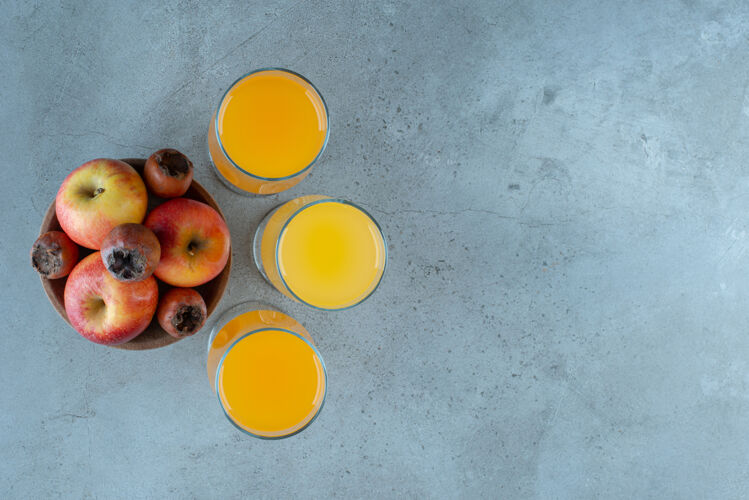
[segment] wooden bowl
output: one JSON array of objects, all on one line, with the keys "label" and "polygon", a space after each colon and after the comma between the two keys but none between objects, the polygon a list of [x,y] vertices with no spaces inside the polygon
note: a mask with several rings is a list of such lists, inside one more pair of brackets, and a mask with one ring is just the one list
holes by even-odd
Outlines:
[{"label": "wooden bowl", "polygon": [[[140,335],[125,343],[109,346],[115,348],[129,350],[145,350],[163,347],[181,340],[167,334],[160,326],[155,315],[152,322]],[[213,313],[224,293],[229,279],[231,264],[231,250],[225,267],[219,275],[212,280],[196,288],[206,302],[208,317]],[[64,291],[67,277],[56,279],[48,279],[41,276],[41,282],[50,302],[54,308],[66,322],[70,324],[64,305]],[[184,197],[202,202],[212,207],[226,220],[225,216],[213,198],[197,181],[193,180],[191,185]],[[54,230],[62,230],[56,216],[55,203],[54,199],[49,207],[41,225],[40,234]],[[128,158],[122,160],[130,165],[142,175],[146,159],[138,159]],[[149,211],[165,201],[149,194]],[[160,296],[171,287],[157,279]],[[93,251],[80,247],[81,259]]]}]

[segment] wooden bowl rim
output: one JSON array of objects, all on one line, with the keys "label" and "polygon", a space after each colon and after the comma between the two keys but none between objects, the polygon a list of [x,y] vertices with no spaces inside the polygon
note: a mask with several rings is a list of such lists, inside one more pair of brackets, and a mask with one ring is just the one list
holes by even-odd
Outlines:
[{"label": "wooden bowl rim", "polygon": [[[165,347],[181,340],[170,335],[159,326],[155,313],[153,320],[143,332],[130,341],[121,344],[106,346],[124,350],[147,350]],[[211,298],[202,294],[206,304],[208,318],[214,312],[225,292],[228,282],[231,269],[232,257],[231,247],[230,245],[229,257],[223,270],[212,280],[200,287],[216,282],[216,291]],[[58,295],[52,282],[66,281],[67,277],[52,280],[39,276],[48,299],[53,307],[68,325],[72,326],[66,313],[63,300],[59,299]],[[226,222],[226,217],[216,201],[204,187],[194,178],[189,189],[196,191],[201,200],[197,200],[207,204],[216,210]],[[53,199],[43,219],[40,230],[40,235],[53,229],[53,224],[57,223],[55,200]],[[141,158],[125,158],[120,160],[135,168],[141,174],[146,160]],[[141,338],[146,333],[156,331],[156,336],[148,336]]]}]

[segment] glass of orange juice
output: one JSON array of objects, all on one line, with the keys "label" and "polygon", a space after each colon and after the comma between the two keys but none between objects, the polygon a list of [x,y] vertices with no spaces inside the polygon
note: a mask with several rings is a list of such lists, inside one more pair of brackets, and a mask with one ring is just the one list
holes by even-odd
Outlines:
[{"label": "glass of orange juice", "polygon": [[273,194],[289,189],[305,178],[324,150],[329,136],[328,111],[324,100],[313,84],[300,74],[281,68],[265,68],[253,71],[237,80],[224,94],[211,121],[208,136],[208,147],[211,160],[221,179],[232,189],[244,194]]},{"label": "glass of orange juice", "polygon": [[287,296],[312,307],[323,310],[342,310],[359,304],[374,292],[383,277],[387,261],[387,245],[380,226],[364,209],[348,201],[321,195],[309,195],[299,197],[281,205],[267,214],[257,229],[253,244],[254,260],[260,272],[274,287]]},{"label": "glass of orange juice", "polygon": [[323,405],[326,396],[327,378],[324,362],[307,330],[298,322],[284,313],[258,303],[248,302],[233,307],[223,314],[211,331],[208,346],[207,369],[209,380],[229,421],[245,433],[264,439],[276,439],[288,437],[302,431],[315,420]]}]

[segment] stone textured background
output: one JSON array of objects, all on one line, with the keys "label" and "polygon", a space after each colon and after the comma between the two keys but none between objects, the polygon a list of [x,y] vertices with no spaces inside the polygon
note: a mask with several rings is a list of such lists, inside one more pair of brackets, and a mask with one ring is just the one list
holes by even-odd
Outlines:
[{"label": "stone textured background", "polygon": [[[0,154],[2,161],[0,241],[4,330],[0,336],[0,497],[7,498],[358,498],[746,498],[749,494],[749,279],[749,164],[749,5],[742,1],[629,1],[345,2],[303,1],[138,3],[24,2],[0,1]],[[251,298],[282,306],[309,328],[326,359],[330,382],[327,404],[318,420],[302,434],[277,443],[244,437],[225,421],[207,382],[204,365],[207,331],[163,350],[135,353],[100,347],[83,340],[54,313],[28,263],[28,252],[48,204],[68,171],[93,157],[143,157],[167,145],[185,151],[197,164],[196,178],[210,189],[229,217],[235,266],[221,309]],[[322,192],[360,202],[378,218],[389,238],[391,262],[380,290],[362,306],[334,315],[295,305],[265,284],[250,261],[250,237],[265,212],[288,198]],[[331,111],[331,140],[310,177],[290,191],[268,198],[246,198],[226,190],[210,169],[204,143],[209,119],[223,90],[245,71],[269,65],[289,67],[309,77],[322,91]]]}]

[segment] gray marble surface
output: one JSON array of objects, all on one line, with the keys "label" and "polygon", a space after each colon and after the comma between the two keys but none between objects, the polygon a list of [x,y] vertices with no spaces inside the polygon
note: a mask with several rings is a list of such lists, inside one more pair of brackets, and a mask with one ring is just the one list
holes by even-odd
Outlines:
[{"label": "gray marble surface", "polygon": [[[0,336],[0,498],[13,498],[746,498],[749,494],[749,253],[749,89],[749,5],[739,1],[634,1],[340,2],[271,0],[263,2],[107,2],[0,2],[0,150],[2,161],[0,240],[3,332]],[[288,440],[266,442],[243,436],[224,420],[204,373],[207,331],[167,348],[138,354],[97,346],[82,339],[53,312],[27,260],[45,209],[68,171],[93,157],[143,157],[167,145],[187,152],[197,164],[196,178],[212,192],[229,217],[235,266],[221,309],[250,298],[276,304],[307,325],[327,361],[330,384],[326,407],[311,428]],[[250,260],[251,233],[266,211],[283,201],[309,192],[331,194],[360,202],[377,217],[389,238],[391,263],[380,290],[362,306],[333,315],[296,305],[265,284]],[[321,90],[331,110],[331,143],[310,177],[290,191],[267,198],[246,198],[228,191],[210,170],[204,144],[208,120],[224,88],[245,71],[273,64],[305,73]]]}]

